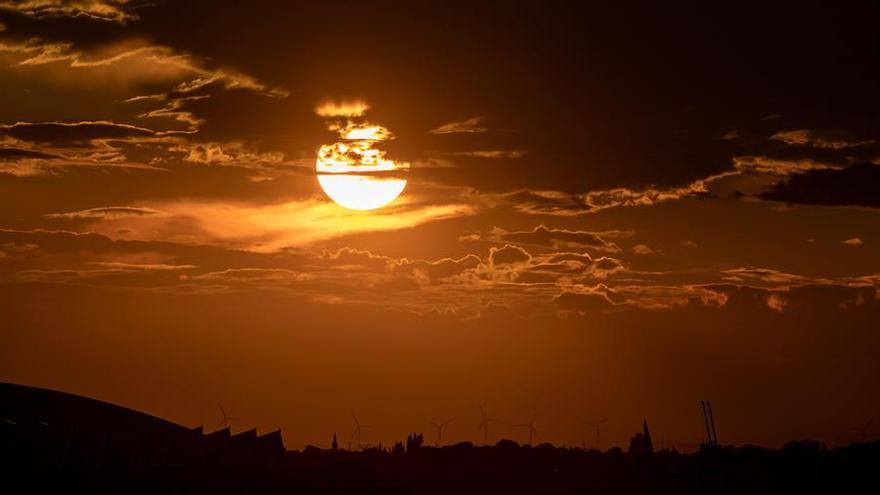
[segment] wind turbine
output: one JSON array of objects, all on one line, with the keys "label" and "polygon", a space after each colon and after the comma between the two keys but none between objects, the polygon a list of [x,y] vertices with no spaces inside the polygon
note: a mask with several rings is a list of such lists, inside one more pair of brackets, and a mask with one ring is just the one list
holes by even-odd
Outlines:
[{"label": "wind turbine", "polygon": [[442,442],[442,429],[447,425],[456,419],[454,417],[446,421],[438,424],[426,418],[422,419],[437,429],[437,441],[436,446],[441,448]]},{"label": "wind turbine", "polygon": [[869,434],[869,429],[873,422],[873,418],[861,426],[851,427],[850,430],[860,433],[863,442],[868,440]]},{"label": "wind turbine", "polygon": [[531,418],[530,422],[522,424],[516,424],[512,426],[522,428],[527,428],[529,433],[529,439],[528,444],[531,445],[533,441],[533,437],[537,437],[540,438],[534,426],[535,420],[536,422],[537,413]]},{"label": "wind turbine", "polygon": [[595,429],[595,447],[599,449],[600,443],[600,429],[601,425],[605,423],[609,418],[603,418],[603,419],[595,423],[590,422],[585,420],[583,421],[586,425]]},{"label": "wind turbine", "polygon": [[489,430],[489,423],[494,422],[501,421],[497,418],[487,417],[481,405],[477,403],[482,419],[480,425],[478,426],[478,430],[483,430],[484,434],[484,443],[488,446]]},{"label": "wind turbine", "polygon": [[363,428],[372,428],[372,425],[360,423],[357,417],[352,412],[351,414],[355,424],[355,427],[350,436],[349,441],[349,445],[352,438],[357,435],[358,444],[358,448],[362,448],[363,445],[361,439],[361,432]]},{"label": "wind turbine", "polygon": [[223,428],[228,427],[230,421],[238,421],[240,418],[228,416],[226,412],[221,403],[218,402],[218,407],[220,411],[221,416],[221,420],[218,424],[218,427]]}]

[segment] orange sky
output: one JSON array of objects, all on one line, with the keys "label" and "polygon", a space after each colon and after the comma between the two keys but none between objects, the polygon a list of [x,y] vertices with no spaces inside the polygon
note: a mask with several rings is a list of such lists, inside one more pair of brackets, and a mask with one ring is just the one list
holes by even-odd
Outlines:
[{"label": "orange sky", "polygon": [[[829,7],[754,11],[621,10],[579,3],[513,6],[322,2],[309,6],[279,2],[44,1],[0,5],[0,379],[83,394],[133,407],[187,425],[218,425],[218,402],[241,421],[234,427],[282,428],[287,446],[328,445],[333,431],[347,440],[353,413],[374,426],[364,441],[390,443],[415,430],[430,431],[422,419],[458,418],[443,433],[449,441],[479,439],[477,402],[504,422],[493,426],[492,437],[523,440],[525,432],[511,427],[538,413],[536,425],[542,440],[578,445],[593,438],[581,422],[608,416],[602,447],[624,443],[646,416],[657,438],[686,447],[703,438],[699,399],[712,399],[721,441],[775,444],[806,436],[840,444],[853,438],[850,428],[879,414],[877,353],[880,349],[880,158],[878,36],[865,15]],[[385,207],[364,212],[331,202],[318,183],[315,164],[321,155],[324,174],[358,174],[372,181],[407,181],[401,195]]]}]

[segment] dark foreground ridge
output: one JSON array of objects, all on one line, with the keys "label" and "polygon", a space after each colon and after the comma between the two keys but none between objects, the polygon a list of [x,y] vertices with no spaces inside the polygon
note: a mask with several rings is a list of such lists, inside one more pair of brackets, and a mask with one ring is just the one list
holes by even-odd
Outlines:
[{"label": "dark foreground ridge", "polygon": [[508,494],[531,493],[553,494],[708,493],[844,493],[874,489],[880,461],[880,442],[858,443],[830,450],[819,442],[792,442],[781,448],[705,446],[694,455],[668,451],[656,452],[637,435],[629,452],[614,448],[605,452],[572,448],[560,448],[547,444],[531,447],[504,440],[489,448],[466,443],[440,448],[424,447],[420,433],[388,450],[373,448],[357,452],[309,447],[302,451],[285,451],[279,430],[259,437],[254,429],[231,436],[228,429],[208,434],[112,404],[50,390],[0,383],[0,493],[99,493],[130,494],[206,493],[409,494]]}]

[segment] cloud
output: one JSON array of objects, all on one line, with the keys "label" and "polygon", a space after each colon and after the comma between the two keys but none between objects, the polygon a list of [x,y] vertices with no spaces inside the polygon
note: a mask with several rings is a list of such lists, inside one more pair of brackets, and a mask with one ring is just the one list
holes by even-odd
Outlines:
[{"label": "cloud", "polygon": [[862,239],[858,238],[851,238],[841,242],[844,244],[850,246],[858,247],[863,245],[863,243]]},{"label": "cloud", "polygon": [[482,133],[487,131],[483,124],[483,117],[474,117],[469,119],[447,123],[429,131],[430,133],[437,134],[479,133]]},{"label": "cloud", "polygon": [[[168,150],[172,153],[181,153],[184,162],[212,165],[233,166],[256,169],[264,171],[269,170],[273,171],[293,167],[302,168],[302,162],[294,162],[286,160],[285,154],[277,151],[261,151],[250,145],[241,141],[222,143],[212,142],[202,143],[186,141],[182,141]],[[309,166],[314,165],[310,161]]]},{"label": "cloud", "polygon": [[847,206],[880,207],[880,166],[872,163],[864,163],[840,169],[815,169],[789,178],[779,183],[760,195],[762,199],[791,203],[836,206]]},{"label": "cloud", "polygon": [[54,219],[116,219],[149,216],[162,215],[163,212],[151,208],[147,208],[124,206],[112,206],[110,207],[102,207],[63,213],[46,214],[44,217]]},{"label": "cloud", "polygon": [[151,270],[168,271],[189,270],[199,268],[195,265],[174,265],[161,263],[145,264],[141,264],[117,262],[90,262],[89,264],[110,270],[119,271],[138,271]]},{"label": "cloud", "polygon": [[645,244],[637,244],[632,247],[633,253],[641,255],[646,255],[657,254],[661,252],[650,247]]},{"label": "cloud", "polygon": [[132,10],[137,7],[137,3],[129,0],[22,0],[17,1],[0,1],[0,10],[14,11],[28,16],[40,19],[55,17],[82,17],[90,19],[123,24],[130,21],[138,19],[138,17]]},{"label": "cloud", "polygon": [[530,231],[509,232],[496,227],[486,238],[492,240],[510,242],[521,244],[553,247],[557,249],[590,249],[608,252],[620,252],[620,247],[616,244],[605,239],[605,237],[622,237],[631,235],[631,233],[619,231],[599,232],[577,231],[562,229],[551,229],[542,224],[537,226]]},{"label": "cloud", "polygon": [[782,313],[785,309],[788,304],[788,301],[778,293],[772,293],[766,297],[766,301],[767,307],[777,312]]},{"label": "cloud", "polygon": [[708,187],[711,182],[738,172],[727,172],[718,175],[698,180],[684,186],[663,189],[652,187],[641,189],[620,188],[592,191],[581,194],[571,194],[555,191],[521,190],[509,193],[487,194],[482,196],[492,205],[510,205],[519,211],[526,214],[568,217],[590,214],[611,208],[624,207],[649,206],[664,202],[690,197],[704,197],[709,195]]},{"label": "cloud", "polygon": [[14,161],[24,159],[51,159],[56,158],[58,156],[33,150],[10,148],[0,148],[0,162],[5,161]]},{"label": "cloud", "polygon": [[525,156],[526,152],[525,150],[478,150],[474,151],[467,151],[449,152],[445,155],[458,156],[492,159],[516,159]]},{"label": "cloud", "polygon": [[424,285],[441,282],[452,277],[458,276],[468,271],[476,270],[483,261],[478,255],[469,254],[460,258],[444,258],[432,261],[403,259],[391,263],[390,268],[393,273],[405,274],[414,278],[420,285]]},{"label": "cloud", "polygon": [[152,154],[166,154],[168,145],[180,140],[177,132],[162,132],[142,127],[109,121],[82,121],[78,122],[19,122],[0,126],[0,147],[0,172],[21,177],[45,174],[61,168],[86,167],[106,167],[151,170],[161,170],[156,163],[144,158]]},{"label": "cloud", "polygon": [[579,293],[567,291],[553,298],[553,302],[563,310],[582,313],[586,312],[603,311],[615,308],[615,304],[609,298],[606,290],[598,290],[590,292],[583,292]]},{"label": "cloud", "polygon": [[254,287],[284,286],[306,281],[312,278],[309,274],[288,269],[278,268],[236,268],[218,271],[214,271],[195,275],[182,275],[179,280],[189,283],[219,283],[235,285],[243,285]]},{"label": "cloud", "polygon": [[[323,198],[310,197],[305,199],[263,205],[243,204],[222,201],[186,199],[152,202],[141,206],[165,212],[165,215],[153,215],[127,219],[124,226],[139,232],[140,236],[158,239],[186,239],[192,242],[230,246],[263,252],[275,252],[293,246],[302,246],[358,233],[393,231],[412,227],[440,220],[472,215],[475,211],[471,206],[459,203],[439,203],[421,202],[417,196],[412,194],[400,198],[391,206],[369,212],[361,212],[344,208]],[[117,222],[106,219],[89,226],[95,231],[113,236],[120,226]]]},{"label": "cloud", "polygon": [[818,148],[833,149],[841,149],[861,146],[875,143],[875,140],[861,140],[857,141],[846,139],[841,132],[822,132],[804,129],[783,131],[773,134],[770,139],[783,142],[789,145],[806,146]]},{"label": "cloud", "polygon": [[339,101],[341,102],[327,101],[323,102],[316,106],[314,110],[317,115],[327,118],[344,117],[348,118],[361,117],[371,108],[368,103],[358,100],[351,101]]},{"label": "cloud", "polygon": [[81,143],[101,139],[122,139],[134,137],[151,137],[157,135],[155,131],[146,128],[106,121],[84,121],[80,122],[19,122],[9,125],[0,125],[1,133],[19,140],[44,143]]},{"label": "cloud", "polygon": [[733,161],[735,170],[741,173],[757,173],[774,175],[779,176],[787,176],[804,173],[809,171],[816,170],[835,169],[840,167],[836,165],[818,162],[811,159],[791,160],[775,159],[764,156],[740,156],[733,158]]},{"label": "cloud", "polygon": [[471,253],[458,258],[416,259],[396,258],[348,247],[317,252],[305,249],[291,249],[273,252],[252,252],[193,244],[114,240],[101,234],[80,234],[62,231],[0,231],[0,280],[15,283],[73,283],[86,280],[91,284],[179,293],[233,293],[239,291],[269,291],[334,304],[359,305],[374,309],[377,290],[383,294],[383,309],[418,312],[447,311],[463,318],[481,314],[490,304],[533,315],[559,311],[581,313],[614,310],[722,309],[768,308],[794,313],[808,311],[819,303],[835,311],[873,310],[880,306],[880,275],[835,279],[819,279],[761,268],[732,270],[738,275],[725,283],[690,284],[677,273],[657,274],[658,280],[639,280],[636,273],[627,272],[619,260],[605,257],[594,259],[589,254],[559,252],[534,254],[513,245],[491,248],[484,257]]},{"label": "cloud", "polygon": [[[145,112],[138,115],[139,118],[167,118],[187,125],[190,133],[195,133],[199,127],[203,125],[206,121],[192,112],[184,109],[187,104],[193,102],[207,99],[210,97],[206,95],[196,96],[177,96],[173,97],[166,95],[160,95],[152,100],[166,102],[163,106]],[[126,102],[135,102],[144,97],[137,97],[123,101]]]},{"label": "cloud", "polygon": [[491,247],[489,254],[489,262],[491,267],[498,267],[504,265],[527,263],[532,259],[532,255],[525,250],[517,246],[510,245],[506,245],[501,247]]},{"label": "cloud", "polygon": [[[736,183],[730,182],[747,177],[757,177],[753,193],[757,199],[781,200],[798,195],[792,190],[814,185],[813,177],[829,178],[837,182],[860,182],[851,186],[855,191],[854,199],[846,200],[847,193],[838,191],[837,204],[857,203],[863,206],[875,206],[880,196],[875,190],[880,182],[874,176],[879,174],[880,167],[864,164],[845,168],[837,164],[809,159],[776,159],[764,155],[732,157],[733,169],[695,180],[685,185],[662,188],[652,186],[639,189],[625,187],[592,191],[576,194],[550,190],[535,190],[525,189],[504,193],[474,194],[475,198],[486,202],[491,206],[511,206],[520,212],[533,215],[572,217],[591,214],[611,208],[649,206],[666,202],[690,198],[706,198],[725,192],[725,184],[733,183],[726,188],[747,187],[747,183]],[[744,195],[741,191],[734,188],[732,198]],[[825,201],[816,204],[830,204]]]},{"label": "cloud", "polygon": [[816,279],[796,274],[788,273],[772,269],[762,268],[738,268],[725,270],[721,272],[725,280],[736,282],[742,282],[747,281],[751,283],[759,283],[765,286],[781,287],[786,288],[794,286],[829,282],[825,279]]}]

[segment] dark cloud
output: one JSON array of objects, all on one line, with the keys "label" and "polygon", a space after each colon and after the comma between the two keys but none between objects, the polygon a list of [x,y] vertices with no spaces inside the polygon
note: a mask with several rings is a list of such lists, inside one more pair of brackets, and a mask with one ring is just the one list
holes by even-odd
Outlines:
[{"label": "dark cloud", "polygon": [[95,121],[93,122],[76,122],[72,123],[58,122],[44,122],[40,123],[20,122],[14,124],[0,126],[0,132],[17,140],[45,143],[81,143],[99,139],[122,139],[136,137],[151,137],[157,135],[154,131],[146,128],[104,121]]},{"label": "dark cloud", "polygon": [[531,260],[532,256],[525,250],[517,246],[511,245],[506,245],[500,248],[494,247],[490,248],[489,259],[492,266],[497,267],[510,264],[525,263]]},{"label": "dark cloud", "polygon": [[22,159],[50,159],[57,158],[57,156],[50,154],[32,150],[9,148],[2,148],[0,151],[0,161],[10,161]]},{"label": "dark cloud", "polygon": [[137,7],[145,2],[137,0],[97,0],[81,1],[59,0],[37,0],[35,1],[6,1],[0,2],[0,10],[6,10],[20,13],[24,15],[40,19],[69,17],[74,18],[82,17],[95,20],[123,23],[137,18],[135,12]]},{"label": "dark cloud", "polygon": [[869,163],[852,166],[838,170],[812,170],[803,174],[792,176],[761,195],[763,199],[793,203],[838,206],[853,206],[880,207],[880,166]]}]

